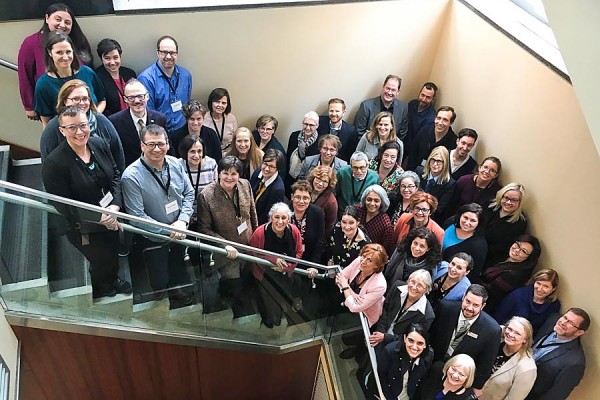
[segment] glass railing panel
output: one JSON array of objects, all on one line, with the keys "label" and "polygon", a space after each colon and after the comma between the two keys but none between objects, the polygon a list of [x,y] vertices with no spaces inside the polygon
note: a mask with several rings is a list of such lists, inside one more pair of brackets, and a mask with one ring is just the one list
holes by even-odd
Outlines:
[{"label": "glass railing panel", "polygon": [[[298,263],[297,274],[284,274],[270,270],[260,282],[251,271],[259,266],[269,269],[272,264],[260,257],[260,250],[238,245],[237,274],[232,274],[226,269],[223,242],[189,231],[185,240],[169,240],[167,226],[149,222],[117,212],[124,232],[114,232],[101,255],[104,265],[117,265],[119,279],[132,283],[132,292],[95,297],[99,292],[90,275],[90,255],[86,254],[86,241],[95,242],[93,231],[108,232],[103,226],[84,223],[91,226],[74,233],[70,228],[75,215],[84,221],[96,219],[102,210],[87,205],[75,206],[68,200],[60,201],[32,189],[20,188],[0,181],[1,234],[0,255],[1,294],[11,310],[52,318],[98,323],[188,335],[279,346],[289,345],[321,335],[329,327],[329,309],[323,306],[323,289],[334,281],[320,277],[310,281],[303,272],[309,266]],[[174,278],[157,277],[152,271],[164,271],[172,259],[179,268]],[[265,303],[271,312],[265,315]],[[62,212],[58,215],[55,206]]]}]

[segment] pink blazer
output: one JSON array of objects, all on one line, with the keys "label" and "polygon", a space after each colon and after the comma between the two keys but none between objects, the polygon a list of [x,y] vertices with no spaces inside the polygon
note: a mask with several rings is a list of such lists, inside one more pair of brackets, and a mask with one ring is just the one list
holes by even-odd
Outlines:
[{"label": "pink blazer", "polygon": [[[348,296],[345,300],[345,304],[351,312],[356,313],[363,311],[368,320],[369,326],[373,326],[378,320],[382,313],[384,298],[387,288],[387,284],[385,278],[382,273],[376,273],[371,276],[361,288],[359,293]],[[361,258],[359,255],[352,263],[342,270],[341,274],[351,282],[360,272],[359,266]]]}]

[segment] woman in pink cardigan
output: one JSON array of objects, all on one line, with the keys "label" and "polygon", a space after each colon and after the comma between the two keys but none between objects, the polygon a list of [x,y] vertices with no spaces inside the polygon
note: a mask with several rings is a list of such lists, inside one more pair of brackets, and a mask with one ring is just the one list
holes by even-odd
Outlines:
[{"label": "woman in pink cardigan", "polygon": [[366,244],[362,249],[359,257],[352,262],[349,266],[342,270],[336,277],[336,283],[345,299],[343,304],[353,313],[363,312],[367,318],[369,326],[373,326],[377,321],[382,313],[384,297],[387,287],[386,280],[382,273],[384,267],[388,261],[388,257],[384,248],[379,244]]}]

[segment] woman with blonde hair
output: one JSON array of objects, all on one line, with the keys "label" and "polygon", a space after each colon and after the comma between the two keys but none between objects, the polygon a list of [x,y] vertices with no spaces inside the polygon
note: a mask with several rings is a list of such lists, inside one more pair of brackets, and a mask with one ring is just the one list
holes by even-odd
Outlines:
[{"label": "woman with blonde hair", "polygon": [[404,148],[401,140],[396,135],[396,128],[394,118],[392,113],[385,111],[383,111],[376,115],[371,125],[370,130],[366,132],[360,140],[356,148],[356,151],[362,151],[372,160],[377,156],[379,148],[385,143],[394,141],[397,142],[400,148],[397,159],[402,160]]},{"label": "woman with blonde hair", "polygon": [[477,398],[472,388],[474,380],[476,367],[473,359],[468,354],[458,354],[448,360],[441,371],[437,371],[434,364],[432,371],[425,382],[421,386],[420,394],[417,398],[430,400],[431,399],[476,400]]},{"label": "woman with blonde hair", "polygon": [[485,223],[484,227],[485,237],[488,244],[488,253],[486,265],[492,265],[502,260],[517,236],[524,234],[527,227],[527,219],[523,211],[525,196],[525,188],[522,184],[513,182],[506,185],[496,192],[495,198],[484,211],[484,219]]},{"label": "woman with blonde hair", "polygon": [[534,334],[536,334],[539,328],[543,325],[550,315],[560,311],[561,304],[558,299],[559,277],[558,273],[554,270],[549,268],[542,268],[530,278],[528,286],[517,289],[508,294],[501,302],[493,316],[500,324],[505,323],[508,318],[512,316],[518,316],[523,317],[530,321],[533,327]]},{"label": "woman with blonde hair", "polygon": [[426,162],[424,167],[420,166],[416,168],[415,172],[421,177],[420,188],[427,193],[429,193],[437,198],[438,202],[437,212],[432,217],[438,222],[442,222],[442,218],[446,217],[446,210],[449,205],[455,189],[456,183],[450,174],[449,151],[443,146],[438,146],[432,150]]},{"label": "woman with blonde hair", "polygon": [[[116,130],[108,118],[98,111],[97,107],[91,100],[91,92],[89,86],[84,82],[78,79],[73,79],[65,83],[58,92],[57,107],[59,111],[66,106],[75,106],[82,110],[86,114],[89,125],[91,137],[97,136],[103,139],[108,146],[119,171],[123,172],[125,165],[124,153],[120,139]],[[40,140],[40,150],[42,163],[54,149],[65,140],[59,129],[59,124],[58,117],[54,117],[47,124],[42,133]]]},{"label": "woman with blonde hair", "polygon": [[251,174],[258,168],[261,166],[262,158],[264,154],[262,150],[260,150],[254,141],[250,130],[245,127],[239,127],[233,134],[232,144],[227,153],[228,156],[234,156],[240,160],[243,165],[243,169],[239,177],[245,179],[250,179]]},{"label": "woman with blonde hair", "polygon": [[533,358],[531,349],[533,342],[533,330],[529,320],[516,316],[510,319],[504,328],[502,343],[492,369],[492,374],[482,389],[483,393],[479,395],[479,399],[488,400],[519,399],[525,399],[532,387],[537,377],[537,368]]}]

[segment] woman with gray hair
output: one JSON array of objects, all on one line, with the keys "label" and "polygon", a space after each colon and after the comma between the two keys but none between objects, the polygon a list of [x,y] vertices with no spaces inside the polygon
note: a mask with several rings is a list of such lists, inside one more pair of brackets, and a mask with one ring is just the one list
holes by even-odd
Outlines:
[{"label": "woman with gray hair", "polygon": [[[257,282],[259,297],[258,305],[262,320],[262,324],[269,328],[280,325],[284,309],[282,300],[289,304],[291,299],[293,270],[297,264],[288,262],[281,258],[258,253],[254,255],[269,261],[273,264],[270,268],[255,263],[251,264],[251,270]],[[282,255],[298,258],[302,257],[303,250],[301,234],[297,227],[290,223],[292,212],[287,204],[280,202],[273,204],[269,212],[269,222],[258,227],[253,233],[249,241],[250,246]]]},{"label": "woman with gray hair", "polygon": [[181,155],[178,151],[179,145],[185,136],[192,135],[196,135],[202,139],[204,146],[204,154],[212,158],[218,163],[222,157],[221,144],[216,132],[207,126],[203,126],[204,117],[209,110],[197,100],[192,99],[182,107],[182,113],[186,119],[187,123],[170,135],[171,144],[171,148],[176,157],[185,158],[185,154]]},{"label": "woman with gray hair", "polygon": [[393,232],[394,229],[388,216],[385,212],[389,206],[389,199],[384,189],[378,185],[371,185],[364,190],[361,197],[361,204],[356,206],[358,213],[358,218],[365,231],[373,243],[378,243],[382,245],[389,256],[394,252]]},{"label": "woman with gray hair", "polygon": [[306,157],[319,154],[317,139],[318,135],[317,129],[319,125],[319,115],[314,111],[310,111],[303,116],[302,129],[294,132],[290,135],[287,148],[287,164],[289,168],[288,173],[288,179],[286,183],[290,186],[297,179],[301,169],[302,164]]},{"label": "woman with gray hair", "polygon": [[387,211],[387,213],[391,220],[394,227],[402,214],[410,212],[410,199],[412,195],[418,191],[420,184],[420,178],[414,171],[404,171],[399,174],[398,179],[399,184],[397,191],[388,192],[388,196],[390,201],[390,206]]}]

